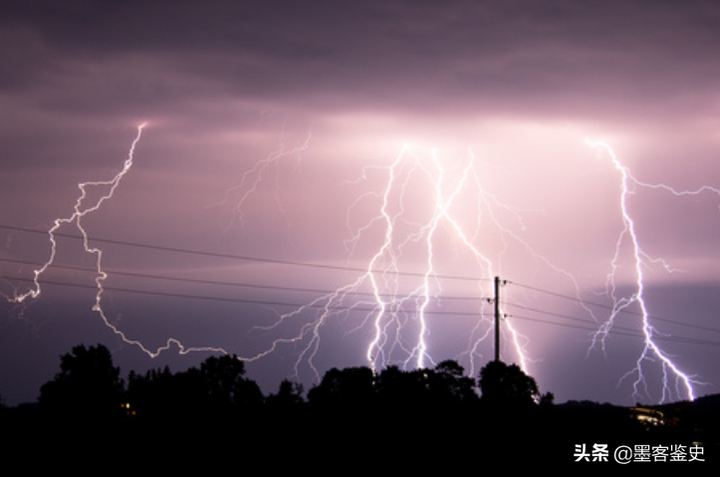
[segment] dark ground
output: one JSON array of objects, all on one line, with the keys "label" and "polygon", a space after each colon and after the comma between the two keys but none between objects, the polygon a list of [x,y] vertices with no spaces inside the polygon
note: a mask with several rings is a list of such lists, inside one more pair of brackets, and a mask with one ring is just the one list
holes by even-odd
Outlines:
[{"label": "dark ground", "polygon": [[[509,468],[535,470],[566,468],[572,470],[621,468],[614,460],[613,451],[619,446],[647,445],[652,447],[678,445],[703,447],[702,462],[678,461],[654,462],[630,462],[622,468],[660,470],[667,467],[675,471],[699,473],[720,469],[720,394],[689,401],[653,407],[663,413],[663,422],[645,426],[632,416],[631,408],[586,402],[571,402],[524,409],[443,409],[432,412],[408,407],[392,409],[313,409],[307,406],[290,411],[259,409],[230,416],[215,414],[179,415],[161,420],[146,420],[135,417],[108,420],[45,415],[37,406],[22,406],[2,410],[1,426],[3,438],[2,453],[4,462],[21,461],[27,469],[42,464],[57,470],[85,468],[89,471],[122,470],[187,470],[189,466],[202,466],[204,474],[216,467],[224,472],[260,474],[259,468],[275,473],[282,470],[317,470],[337,472],[368,470],[442,470],[443,474],[479,472],[487,466],[505,465]],[[592,462],[591,450],[595,444],[608,444],[608,461]],[[576,462],[577,445],[587,448],[588,461]]]}]

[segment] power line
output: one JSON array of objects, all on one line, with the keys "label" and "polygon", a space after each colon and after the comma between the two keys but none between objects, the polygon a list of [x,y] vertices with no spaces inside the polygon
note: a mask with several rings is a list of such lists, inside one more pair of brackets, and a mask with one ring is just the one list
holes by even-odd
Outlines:
[{"label": "power line", "polygon": [[[200,295],[120,287],[103,285],[102,290],[164,297],[202,300],[249,304],[268,306],[287,307],[299,309],[304,308],[326,308],[323,298],[330,299],[326,295],[310,303],[293,303],[276,301]],[[480,312],[441,311],[425,310],[424,314],[431,315],[464,316],[485,316]],[[99,290],[97,286],[53,280],[44,280],[43,283],[50,285],[63,286],[75,288]],[[378,306],[366,307],[355,305],[346,305],[342,306],[333,306],[334,311],[351,311],[372,312],[377,310]],[[33,279],[17,277],[3,277],[7,280],[23,282],[33,282]],[[399,310],[395,313],[407,313],[407,311]],[[368,301],[365,305],[373,304]]]},{"label": "power line", "polygon": [[[538,318],[531,318],[524,316],[512,314],[508,317],[524,320],[583,330],[591,332],[597,333],[599,329],[581,325],[590,325],[595,323],[585,319],[559,313],[541,310],[516,304],[509,304],[511,306],[528,311],[580,323],[580,325],[547,320],[543,320]],[[659,332],[652,335],[653,339],[694,344],[693,343],[719,346],[720,342],[676,335],[666,335]],[[607,333],[644,338],[643,334],[634,329],[613,325]],[[706,327],[696,327],[704,330],[720,332],[720,330]],[[692,328],[697,326],[689,325]]]},{"label": "power line", "polygon": [[[705,340],[697,338],[679,336],[675,335],[667,335],[657,334],[652,336],[654,340],[658,340],[688,344],[692,344],[712,346],[720,346],[720,341]],[[597,332],[598,330],[593,328],[570,324],[513,314],[508,316],[510,318],[561,327],[581,330],[591,332]],[[646,338],[643,334],[628,328],[613,326],[608,332],[608,334],[638,338]]]},{"label": "power line", "polygon": [[[615,311],[619,314],[627,314],[642,317],[643,313],[625,308],[617,310],[612,305],[585,300],[581,298],[544,289],[511,281],[508,281],[508,283],[537,292],[575,302],[584,306],[589,306],[606,309],[611,311]],[[654,321],[662,322],[684,327],[693,328],[699,330],[720,333],[720,329],[702,326],[689,323],[682,321],[657,316],[649,313],[648,318]]]},{"label": "power line", "polygon": [[[368,273],[368,269],[336,265],[214,252],[103,238],[91,238],[97,242],[167,252],[235,260],[332,270],[351,271]],[[299,287],[287,287],[275,285],[264,285],[180,277],[114,270],[103,270],[105,273],[129,277],[209,285],[242,287],[280,291],[318,293],[324,296],[338,291]],[[103,290],[177,298],[181,298],[252,304],[268,306],[284,306],[296,308],[317,308],[325,305],[291,303],[276,301],[198,295],[107,286],[103,286]],[[511,281],[504,282],[526,289],[586,305],[613,310],[613,307],[607,304],[586,301],[576,296],[572,296],[533,286]],[[535,309],[510,303],[510,305],[533,312],[586,324],[592,324],[588,320],[548,311]],[[513,318],[590,331],[597,331],[597,329],[533,318],[511,315]],[[705,331],[720,332],[718,329],[691,324],[680,321],[651,316],[651,319]],[[425,311],[425,313],[452,316],[486,316],[476,310],[472,312],[452,311]],[[0,229],[46,235],[49,231],[1,224]],[[680,342],[719,345],[719,343],[691,338],[673,337],[666,337],[659,335],[656,339],[667,339]],[[491,278],[448,275],[434,275],[435,278],[472,281],[491,281]],[[94,286],[64,282],[44,280],[44,283],[70,287],[98,289]],[[96,269],[57,264],[52,265],[57,268],[87,272],[98,272]],[[335,307],[337,311],[373,311],[377,308],[362,308],[358,306]],[[444,300],[487,300],[481,297],[448,296],[440,298]],[[80,240],[84,237],[66,233],[54,232],[53,236]],[[366,296],[372,297],[392,295],[377,295],[367,292],[354,291],[343,295]],[[28,265],[44,265],[15,259],[0,259],[0,261]],[[395,271],[395,275],[416,276],[426,276],[422,273]],[[623,309],[618,312],[639,316],[643,315],[631,310]],[[4,277],[8,280],[19,281],[33,281],[26,278]],[[627,329],[624,333],[636,336],[643,336],[632,330]]]},{"label": "power line", "polygon": [[[191,278],[106,269],[102,270],[109,275],[146,279],[161,280],[182,283],[222,286],[305,293],[314,293],[322,295],[327,295],[338,291],[315,288],[269,285]],[[520,284],[515,282],[507,282],[521,287],[583,304],[612,309],[611,305],[583,301],[582,299],[532,286]],[[713,328],[652,316],[650,318],[656,321],[666,322],[699,330],[720,333],[720,329]],[[588,320],[552,312],[532,308],[522,305],[510,303],[509,305],[526,310],[562,318],[588,323]],[[394,297],[390,294],[355,291],[348,291],[344,296],[363,296],[373,298],[383,298]],[[481,296],[448,296],[444,295],[438,298],[446,301],[477,300],[483,301],[488,299]],[[56,268],[83,272],[96,273],[98,269],[61,264],[52,264]],[[12,263],[33,266],[42,266],[42,263],[6,258],[0,258],[0,262]],[[640,313],[624,309],[620,313],[642,316]],[[171,297],[173,292],[157,292]],[[22,278],[15,278],[14,281],[30,281]],[[114,287],[116,291],[133,291]],[[212,297],[196,296],[200,299],[212,299]],[[146,293],[138,289],[135,293]],[[57,281],[53,284],[65,284]],[[109,290],[113,288],[104,287]]]},{"label": "power line", "polygon": [[[160,280],[183,283],[222,286],[293,292],[314,293],[325,295],[338,292],[335,290],[331,290],[315,288],[254,284],[250,283],[203,279],[133,272],[109,269],[103,269],[102,271],[110,276],[121,276],[134,278]],[[70,265],[53,263],[53,267],[58,269],[92,273],[98,273],[97,268],[82,267]],[[375,298],[381,298],[394,297],[395,295],[384,293],[363,292],[354,290],[348,291],[343,295],[364,296]],[[32,266],[40,266],[45,265],[40,263],[14,259],[4,258],[0,258],[0,262],[12,263],[16,264]],[[444,295],[438,299],[445,300],[487,300],[481,296],[448,296]]]},{"label": "power line", "polygon": [[[97,242],[158,251],[234,260],[312,268],[342,271],[349,271],[367,273],[389,273],[382,270],[368,270],[363,268],[301,261],[225,253],[151,244],[104,238],[94,238],[90,240]],[[434,278],[464,281],[490,281],[493,279],[486,277],[475,277],[451,275],[439,275],[435,274]],[[22,232],[47,235],[48,231],[4,224],[0,224],[0,229],[11,230]],[[394,275],[425,277],[425,272],[409,272],[393,271]],[[53,236],[82,240],[82,236],[58,232],[54,232]]]},{"label": "power line", "polygon": [[[533,286],[512,281],[508,281],[508,283],[516,286],[537,292],[579,303],[584,305],[600,307],[600,308],[613,309],[611,305],[595,302],[590,302],[577,297],[548,290]],[[625,310],[622,312],[641,315],[639,313],[633,312],[630,310]]]},{"label": "power line", "polygon": [[587,319],[580,318],[559,313],[547,311],[529,307],[522,305],[511,303],[504,303],[507,305],[527,311],[555,317],[557,318],[561,318],[586,324],[593,324],[595,323]]},{"label": "power line", "polygon": [[[102,286],[104,291],[138,294],[168,298],[175,298],[246,304],[270,307],[288,307],[298,309],[326,309],[325,301],[305,303],[293,303],[278,301],[199,295],[109,286]],[[548,325],[594,332],[598,332],[597,328],[534,318],[515,314],[511,314],[504,317]],[[716,346],[720,346],[720,342],[689,337],[673,335],[667,336],[659,334],[652,337],[655,339],[686,344]],[[486,314],[476,311],[442,311],[424,310],[425,315],[434,315],[454,317],[476,317],[489,318],[491,314]],[[591,324],[588,320],[552,312],[511,304],[513,306],[537,313],[578,322],[582,324]],[[363,312],[370,313],[378,310],[377,306],[347,305],[333,307],[334,312]],[[614,335],[644,338],[645,336],[635,330],[618,326],[614,326],[607,332]],[[97,286],[51,280],[45,280],[44,284],[77,288],[98,290]],[[6,280],[32,282],[31,279],[18,277],[5,277]],[[399,310],[395,313],[409,313],[409,311]],[[372,303],[366,303],[362,305],[369,305]]]}]

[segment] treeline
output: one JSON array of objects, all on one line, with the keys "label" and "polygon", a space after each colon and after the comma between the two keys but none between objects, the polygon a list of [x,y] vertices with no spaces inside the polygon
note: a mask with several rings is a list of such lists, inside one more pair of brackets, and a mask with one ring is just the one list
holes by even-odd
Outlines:
[{"label": "treeline", "polygon": [[197,367],[173,373],[169,368],[154,369],[142,374],[131,371],[125,381],[121,376],[121,369],[114,365],[110,351],[104,345],[90,346],[79,345],[60,357],[60,370],[54,378],[41,386],[37,408],[44,418],[145,423],[233,421],[275,417],[296,418],[310,413],[342,416],[349,419],[388,413],[397,418],[428,417],[432,414],[468,413],[482,406],[522,409],[552,403],[552,394],[541,395],[534,379],[522,372],[519,366],[490,361],[482,370],[477,379],[465,375],[464,370],[456,361],[446,360],[429,369],[405,370],[392,366],[376,372],[368,367],[334,368],[326,372],[321,381],[305,392],[301,384],[283,379],[276,392],[264,395],[257,383],[246,376],[245,363],[231,355],[210,356]]},{"label": "treeline", "polygon": [[319,382],[306,391],[298,383],[284,379],[276,391],[265,395],[255,381],[247,377],[244,362],[230,355],[210,356],[197,367],[174,373],[166,367],[141,374],[131,371],[125,380],[106,346],[78,346],[60,357],[60,370],[51,380],[41,386],[36,406],[0,410],[0,428],[18,444],[44,442],[46,449],[62,449],[62,455],[89,448],[97,452],[115,452],[113,445],[139,458],[153,452],[159,442],[171,442],[191,453],[224,450],[223,459],[230,459],[239,448],[245,457],[259,458],[266,450],[329,452],[357,457],[369,450],[385,454],[400,452],[415,459],[456,459],[473,454],[490,460],[522,458],[571,462],[575,446],[583,443],[622,444],[688,440],[693,428],[649,429],[630,417],[626,408],[592,403],[554,404],[552,393],[541,394],[536,381],[517,366],[494,361],[487,363],[476,377],[469,377],[455,360],[446,360],[429,369],[402,370],[394,365],[376,372],[367,367],[334,368],[327,371]]},{"label": "treeline", "polygon": [[[535,418],[527,419],[533,411],[548,407],[551,395],[541,396],[535,381],[516,366],[490,362],[476,378],[467,376],[456,361],[444,361],[430,369],[404,370],[392,366],[376,372],[365,366],[328,370],[319,382],[308,389],[288,379],[281,382],[275,392],[264,394],[258,384],[247,376],[244,362],[230,355],[210,356],[197,366],[176,373],[166,368],[122,376],[106,346],[78,346],[60,357],[60,371],[40,388],[36,405],[0,410],[0,431],[6,438],[2,454],[6,463],[14,459],[93,470],[123,467],[163,470],[195,471],[213,465],[221,471],[263,471],[324,469],[338,472],[388,468],[428,470],[427,465],[442,464],[444,471],[465,470],[469,458],[498,460],[501,454],[521,452],[526,456],[541,451],[530,428],[544,425]],[[563,455],[572,451],[571,447],[560,450]]]}]

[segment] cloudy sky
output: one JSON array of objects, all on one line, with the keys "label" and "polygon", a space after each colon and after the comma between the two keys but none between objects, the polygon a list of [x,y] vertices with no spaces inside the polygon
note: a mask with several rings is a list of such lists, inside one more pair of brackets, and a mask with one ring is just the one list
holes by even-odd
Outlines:
[{"label": "cloudy sky", "polygon": [[[271,393],[286,376],[311,385],[327,368],[363,365],[430,366],[444,359],[457,359],[472,376],[493,356],[493,277],[502,277],[502,359],[519,363],[559,400],[586,399],[624,404],[688,398],[687,376],[695,397],[718,392],[720,249],[720,93],[719,89],[720,7],[713,1],[385,1],[381,2],[281,1],[1,1],[0,6],[0,200],[0,292],[6,296],[0,318],[0,395],[9,403],[35,400],[40,385],[58,372],[58,356],[77,344],[106,343],[124,373],[168,365],[178,371],[198,363],[216,349],[246,358],[249,375]],[[81,219],[91,247],[101,250],[106,289],[96,310],[97,253],[84,252],[76,221],[57,228],[55,260],[38,278],[42,293],[19,304],[15,298],[36,289],[33,272],[53,257],[48,232],[57,218],[71,218],[84,182],[111,181],[122,171],[143,123],[130,166],[109,198]],[[110,191],[108,184],[87,187],[82,212]],[[613,303],[630,303],[613,316]]]}]

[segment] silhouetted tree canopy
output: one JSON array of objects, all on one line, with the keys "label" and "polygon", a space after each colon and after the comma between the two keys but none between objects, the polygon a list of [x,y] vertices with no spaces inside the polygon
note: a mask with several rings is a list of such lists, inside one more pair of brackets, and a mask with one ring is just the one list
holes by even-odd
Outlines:
[{"label": "silhouetted tree canopy", "polygon": [[536,404],[540,401],[539,389],[535,380],[523,372],[517,364],[508,365],[501,361],[491,361],[481,370],[479,381],[482,401],[488,404],[498,406],[526,406]]},{"label": "silhouetted tree canopy", "polygon": [[366,367],[347,368],[342,370],[334,368],[328,371],[318,385],[312,388],[308,394],[308,402],[316,408],[385,411],[398,415],[420,415],[438,411],[443,408],[448,409],[478,402],[474,379],[463,375],[464,369],[455,361],[444,361],[432,369],[423,369],[403,370],[396,366],[390,366],[377,373]]},{"label": "silhouetted tree canopy", "polygon": [[376,389],[378,400],[381,406],[394,410],[401,408],[408,410],[412,407],[417,407],[428,400],[428,391],[424,375],[425,370],[419,370],[405,371],[396,366],[389,366],[380,372],[377,378]]},{"label": "silhouetted tree canopy", "polygon": [[352,367],[343,369],[332,368],[326,372],[319,384],[311,389],[308,394],[308,402],[314,406],[326,406],[359,407],[368,405],[372,402],[374,390],[374,378],[372,370],[366,367]]},{"label": "silhouetted tree canopy", "polygon": [[[437,417],[439,422],[481,409],[476,405],[482,402],[496,405],[515,406],[537,404],[540,400],[537,384],[516,366],[493,361],[483,368],[479,376],[480,397],[476,379],[465,375],[463,367],[453,360],[442,361],[433,368],[404,370],[395,365],[376,372],[368,367],[332,368],[325,373],[320,382],[309,390],[305,402],[302,386],[285,379],[281,382],[277,392],[265,397],[256,382],[246,377],[245,363],[233,355],[210,356],[197,367],[174,373],[168,368],[148,370],[144,375],[130,371],[126,389],[107,349],[103,345],[87,348],[81,345],[61,357],[60,372],[41,388],[40,407],[57,411],[98,415],[102,412],[119,414],[120,402],[124,402],[123,413],[138,422],[194,422],[225,422],[229,419],[240,419],[247,425],[249,417],[267,416],[318,416],[317,411],[329,417],[340,426],[350,418],[356,425],[382,416],[414,422]],[[545,400],[551,402],[552,395],[548,394]]]},{"label": "silhouetted tree canopy", "polygon": [[129,374],[128,399],[141,418],[168,419],[209,417],[223,415],[229,416],[253,406],[260,406],[264,400],[261,390],[255,382],[244,377],[245,373],[244,363],[235,356],[224,355],[217,357],[210,357],[201,363],[200,368],[192,367],[185,371],[172,374],[168,368],[148,371],[144,376],[133,373]]},{"label": "silhouetted tree canopy", "polygon": [[208,405],[221,407],[258,405],[262,403],[264,398],[258,385],[253,381],[245,378],[245,364],[235,356],[224,355],[217,357],[210,357],[201,364],[200,371],[200,379],[207,393]]},{"label": "silhouetted tree canopy", "polygon": [[[514,364],[490,361],[474,379],[454,360],[441,361],[433,368],[404,370],[395,365],[375,371],[367,367],[331,368],[303,399],[302,385],[283,379],[276,393],[264,397],[258,385],[246,377],[245,363],[233,355],[210,356],[198,366],[174,373],[167,366],[140,374],[130,371],[126,388],[107,348],[101,345],[88,347],[80,345],[60,357],[60,371],[41,387],[38,406],[4,410],[0,398],[0,427],[16,436],[20,430],[32,439],[44,434],[54,446],[67,441],[67,455],[79,451],[75,439],[62,439],[81,417],[84,450],[92,442],[105,449],[108,436],[132,436],[117,447],[124,456],[138,452],[138,456],[161,440],[176,438],[176,442],[207,443],[209,452],[218,452],[218,442],[227,443],[225,456],[251,445],[264,451],[285,443],[290,450],[304,443],[314,452],[321,448],[330,455],[339,449],[368,449],[375,437],[388,444],[389,453],[402,454],[397,443],[408,445],[403,455],[415,456],[416,446],[432,433],[443,438],[433,441],[429,454],[445,457],[479,451],[496,459],[517,457],[519,451],[528,460],[560,452],[562,459],[572,459],[571,451],[578,442],[645,443],[657,437],[660,442],[691,442],[699,425],[705,429],[710,422],[720,422],[714,413],[719,399],[705,412],[694,403],[673,425],[647,429],[621,407],[588,403],[554,405],[551,392],[541,396],[536,381]],[[678,404],[662,409],[667,414],[678,414]],[[213,439],[225,430],[232,430],[228,439]],[[70,420],[59,422],[46,416],[67,416]],[[703,436],[720,443],[717,433]],[[553,439],[546,439],[548,429],[553,429]]]},{"label": "silhouetted tree canopy", "polygon": [[455,360],[447,360],[439,363],[429,377],[430,385],[434,400],[441,404],[451,405],[456,404],[472,404],[478,401],[478,396],[476,392],[476,381],[472,378],[464,375],[464,369]]},{"label": "silhouetted tree canopy", "polygon": [[303,393],[303,387],[301,384],[295,383],[287,379],[283,379],[280,384],[277,393],[268,395],[266,399],[266,404],[270,407],[276,410],[288,410],[295,409],[304,404]]},{"label": "silhouetted tree canopy", "polygon": [[60,372],[56,374],[54,379],[46,383],[41,387],[38,402],[42,407],[55,413],[60,413],[71,416],[83,415],[97,417],[105,417],[117,414],[120,406],[124,384],[120,377],[120,369],[114,366],[109,350],[103,345],[91,346],[87,349],[84,345],[74,346],[71,352],[60,356]]}]

